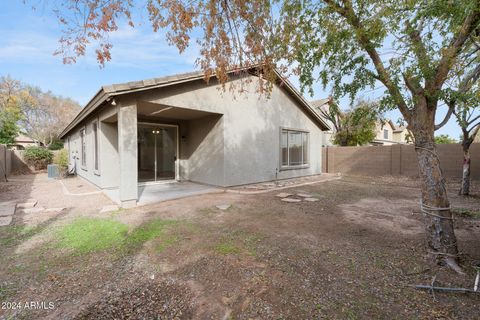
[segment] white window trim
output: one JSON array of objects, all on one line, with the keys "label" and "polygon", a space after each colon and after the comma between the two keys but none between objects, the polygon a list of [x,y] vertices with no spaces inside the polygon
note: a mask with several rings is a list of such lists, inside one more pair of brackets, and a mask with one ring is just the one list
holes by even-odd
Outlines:
[{"label": "white window trim", "polygon": [[[282,148],[281,144],[282,138],[282,133],[283,131],[287,131],[287,140],[288,138],[288,133],[289,131],[293,131],[305,133],[307,134],[307,148],[310,149],[310,134],[309,130],[286,127],[280,127],[279,136],[279,165],[280,171],[289,170],[301,169],[305,169],[310,167],[310,150],[307,150],[307,162],[306,164],[296,165],[283,165],[282,156]],[[287,155],[288,153],[288,141],[287,143]]]},{"label": "white window trim", "polygon": [[[86,126],[81,127],[79,132],[80,138],[80,165],[81,169],[87,171],[87,135]],[[82,139],[82,131],[84,132],[83,135],[83,142]],[[82,149],[85,148],[85,150]]]},{"label": "white window trim", "polygon": [[[100,123],[97,118],[91,123],[92,129],[92,136],[93,156],[93,168],[94,174],[100,176],[100,140],[99,135],[100,127]],[[93,129],[95,123],[96,125],[96,142],[95,139],[95,133]],[[95,161],[97,161],[98,167],[99,168],[95,169]],[[95,152],[95,144],[97,148]],[[94,158],[97,157],[97,159]]]}]

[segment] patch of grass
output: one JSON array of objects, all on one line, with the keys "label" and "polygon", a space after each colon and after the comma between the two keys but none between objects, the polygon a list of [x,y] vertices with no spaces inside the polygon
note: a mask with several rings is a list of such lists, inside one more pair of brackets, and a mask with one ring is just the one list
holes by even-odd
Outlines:
[{"label": "patch of grass", "polygon": [[17,288],[15,287],[13,283],[0,283],[0,301],[5,301],[5,298],[12,296],[17,292]]},{"label": "patch of grass", "polygon": [[236,254],[240,253],[240,247],[239,249],[236,245],[229,241],[225,241],[227,242],[222,242],[216,245],[214,249],[217,253],[226,255],[231,254]]},{"label": "patch of grass", "polygon": [[86,253],[104,250],[109,248],[122,246],[128,231],[128,226],[112,219],[86,218],[78,218],[58,231],[58,247],[70,249],[77,253],[81,254]]},{"label": "patch of grass", "polygon": [[127,242],[130,244],[137,245],[159,237],[164,233],[166,227],[169,226],[178,224],[178,221],[170,220],[166,220],[156,219],[147,223],[136,228],[133,232],[128,235]]},{"label": "patch of grass", "polygon": [[469,218],[480,219],[480,211],[477,211],[469,209],[463,208],[458,208],[460,209],[455,209],[453,210],[455,214],[467,217]]},{"label": "patch of grass", "polygon": [[258,245],[261,241],[263,239],[259,236],[254,234],[245,234],[242,240],[243,240],[243,243],[250,254],[251,255],[255,257],[257,256],[257,251]]},{"label": "patch of grass", "polygon": [[175,243],[179,242],[180,238],[177,236],[170,236],[168,237],[162,237],[162,240],[160,244],[156,248],[158,252],[162,252],[168,247],[169,247]]},{"label": "patch of grass", "polygon": [[57,238],[57,247],[70,249],[76,254],[85,254],[110,249],[112,248],[121,251],[126,250],[128,251],[137,248],[146,242],[157,238],[161,238],[161,242],[157,249],[160,252],[180,239],[177,236],[164,233],[169,226],[177,225],[179,221],[155,219],[139,226],[130,232],[128,226],[111,218],[104,219],[98,218],[79,218],[59,230]]},{"label": "patch of grass", "polygon": [[119,215],[125,211],[125,209],[120,207],[120,208],[116,210],[111,212],[111,216],[114,217],[118,216]]},{"label": "patch of grass", "polygon": [[0,238],[0,246],[7,246],[12,244],[16,242],[16,241],[20,241],[31,237],[43,229],[41,226],[31,227],[33,226],[15,225],[9,225],[11,226],[2,227],[2,234]]}]

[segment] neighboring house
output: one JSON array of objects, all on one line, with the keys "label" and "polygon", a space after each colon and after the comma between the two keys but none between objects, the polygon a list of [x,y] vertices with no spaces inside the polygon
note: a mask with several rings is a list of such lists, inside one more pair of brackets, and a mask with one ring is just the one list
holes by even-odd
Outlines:
[{"label": "neighboring house", "polygon": [[382,145],[403,144],[407,144],[411,143],[409,131],[403,126],[398,126],[397,128],[391,120],[385,121],[379,121],[377,124],[376,134],[376,138],[372,141],[371,145]]},{"label": "neighboring house", "polygon": [[322,111],[328,114],[329,113],[330,105],[331,101],[332,103],[332,98],[331,97],[327,98],[310,101],[310,103],[315,110],[323,120],[326,124],[327,123],[330,128],[330,130],[322,132],[325,134],[323,136],[324,138],[322,142],[322,146],[332,146],[333,144],[333,137],[335,132],[334,128],[335,128],[333,123],[329,120],[322,116]]},{"label": "neighboring house", "polygon": [[[203,72],[190,73],[102,87],[61,134],[78,174],[101,188],[119,188],[119,197],[122,207],[134,206],[138,199],[138,185],[163,181],[190,181],[224,187],[317,174],[321,173],[321,147],[323,139],[323,130],[329,130],[328,126],[293,86],[278,75],[278,82],[273,87],[270,98],[259,96],[256,69],[231,72],[225,92],[214,76],[207,85]],[[228,90],[230,84],[237,85],[237,89]],[[244,89],[240,94],[238,87],[241,83]]]},{"label": "neighboring house", "polygon": [[15,150],[23,150],[27,147],[34,146],[38,146],[42,145],[40,142],[21,133],[20,132],[14,140],[14,143],[10,144],[8,148]]}]

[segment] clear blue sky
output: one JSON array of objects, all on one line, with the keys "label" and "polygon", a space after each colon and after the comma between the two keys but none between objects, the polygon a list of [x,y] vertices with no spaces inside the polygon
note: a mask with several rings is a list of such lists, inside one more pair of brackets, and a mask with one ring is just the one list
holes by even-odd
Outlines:
[{"label": "clear blue sky", "polygon": [[[95,59],[95,55],[90,51],[73,65],[64,65],[59,56],[53,56],[53,52],[58,48],[58,40],[61,36],[61,31],[57,20],[50,10],[40,7],[34,11],[20,0],[1,0],[0,5],[0,75],[8,75],[29,84],[51,91],[56,94],[71,98],[83,105],[97,92],[101,85],[144,79],[195,70],[194,63],[198,53],[197,48],[193,47],[180,56],[176,48],[168,46],[162,33],[154,33],[146,20],[146,25],[140,25],[133,29],[126,26],[120,28],[118,32],[111,35],[111,40],[114,46],[112,50],[112,59],[104,68],[100,68]],[[460,131],[453,118],[446,126],[437,132],[437,134],[447,134],[456,139],[460,136]],[[306,99],[323,98],[328,96],[328,90],[324,91],[318,84],[313,97],[307,96]],[[372,91],[367,90],[363,95],[364,98],[372,98],[382,93],[383,89]],[[395,123],[400,115],[396,110],[387,114]],[[347,99],[340,101],[343,107],[349,106]],[[298,79],[292,78],[291,80],[298,88]],[[439,119],[445,113],[441,110],[438,115]]]}]

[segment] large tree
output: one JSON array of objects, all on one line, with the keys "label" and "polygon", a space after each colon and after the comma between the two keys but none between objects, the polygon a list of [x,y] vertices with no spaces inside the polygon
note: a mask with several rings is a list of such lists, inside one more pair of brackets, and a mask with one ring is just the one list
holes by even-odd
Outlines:
[{"label": "large tree", "polygon": [[[147,10],[154,29],[167,28],[167,40],[182,52],[195,36],[200,49],[198,63],[208,77],[215,73],[222,83],[226,82],[228,69],[262,64],[259,89],[269,87],[276,67],[284,74],[292,68],[299,76],[303,89],[311,89],[318,80],[331,87],[334,98],[347,95],[353,100],[364,88],[379,86],[385,90],[383,107],[399,109],[414,137],[420,175],[422,182],[422,205],[429,252],[443,262],[458,270],[458,250],[446,187],[434,141],[435,120],[439,103],[445,93],[445,83],[465,46],[479,29],[480,15],[480,0],[428,0],[424,1],[398,0],[393,1],[353,0],[277,0],[148,0]],[[77,56],[85,54],[87,45],[94,42],[100,44],[96,52],[100,64],[111,59],[108,34],[117,29],[119,19],[124,18],[133,26],[132,9],[134,2],[129,0],[104,1],[92,0],[69,0],[61,3],[57,11],[65,32],[58,53],[63,54],[65,62],[72,62]],[[447,111],[447,117],[439,126],[447,122],[452,113]]]},{"label": "large tree", "polygon": [[26,86],[26,89],[29,93],[32,99],[21,104],[21,108],[23,116],[20,124],[24,131],[31,137],[41,142],[46,146],[50,146],[52,143],[57,141],[61,132],[80,110],[80,106],[73,100],[56,95],[49,91],[45,92],[36,87]]}]

